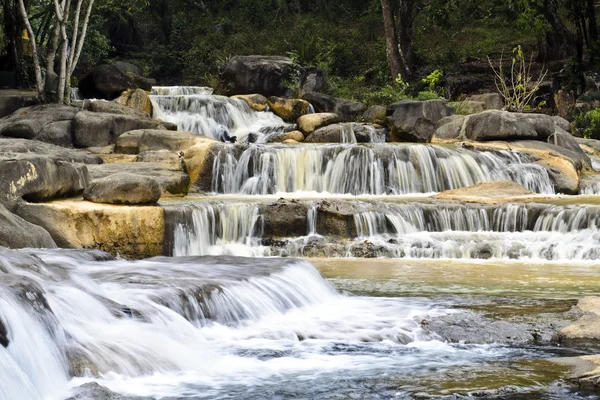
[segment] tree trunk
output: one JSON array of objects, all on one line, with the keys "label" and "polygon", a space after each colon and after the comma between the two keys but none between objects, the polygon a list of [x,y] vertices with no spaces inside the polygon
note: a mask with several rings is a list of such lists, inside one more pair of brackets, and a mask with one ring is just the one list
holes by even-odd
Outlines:
[{"label": "tree trunk", "polygon": [[402,62],[402,66],[405,70],[403,76],[410,77],[414,63],[413,43],[414,35],[414,31],[413,27],[416,14],[416,4],[415,0],[399,0],[398,15],[398,26],[397,34],[400,44],[400,55]]},{"label": "tree trunk", "polygon": [[32,57],[33,61],[36,84],[36,88],[40,96],[43,96],[44,92],[44,84],[40,65],[39,61],[36,41],[36,37],[28,18],[27,11],[23,0],[18,0],[18,5],[22,20],[26,27],[28,33],[32,51]]},{"label": "tree trunk", "polygon": [[573,55],[572,51],[575,46],[575,39],[562,20],[557,10],[555,0],[544,0],[543,14],[550,26],[550,28],[546,35],[545,61],[561,60],[569,57]]},{"label": "tree trunk", "polygon": [[20,40],[23,27],[21,19],[17,17],[18,13],[16,9],[16,4],[11,0],[2,0],[3,11],[4,27],[7,38],[7,53],[9,54],[10,66],[14,72],[14,83],[16,87],[23,87],[28,86],[25,72],[23,70],[22,66],[24,65],[22,53],[22,48]]},{"label": "tree trunk", "polygon": [[384,33],[386,44],[386,52],[392,80],[394,80],[400,75],[405,79],[405,72],[401,67],[401,59],[399,51],[399,47],[395,27],[394,15],[391,7],[390,0],[381,0],[382,11],[384,23]]}]

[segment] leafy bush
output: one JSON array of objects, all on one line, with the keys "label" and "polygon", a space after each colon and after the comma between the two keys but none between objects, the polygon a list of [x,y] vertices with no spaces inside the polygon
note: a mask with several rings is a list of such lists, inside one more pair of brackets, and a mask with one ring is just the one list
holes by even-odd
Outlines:
[{"label": "leafy bush", "polygon": [[575,117],[575,127],[578,134],[586,138],[591,139],[600,139],[600,107],[599,109],[595,109],[579,115]]}]

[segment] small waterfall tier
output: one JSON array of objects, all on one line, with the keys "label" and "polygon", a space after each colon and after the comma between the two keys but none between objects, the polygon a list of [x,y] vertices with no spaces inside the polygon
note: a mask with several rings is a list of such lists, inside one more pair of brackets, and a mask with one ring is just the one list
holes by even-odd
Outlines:
[{"label": "small waterfall tier", "polygon": [[600,260],[600,207],[591,205],[561,206],[531,203],[527,204],[473,205],[441,202],[413,203],[364,202],[336,200],[317,201],[282,201],[275,203],[250,203],[200,202],[166,208],[169,229],[172,233],[170,246],[174,255],[213,255],[226,254],[252,256],[438,258],[476,258],[566,260]]},{"label": "small waterfall tier", "polygon": [[[230,393],[232,382],[245,382],[250,386],[287,375],[292,380],[297,373],[312,372],[317,364],[330,372],[346,370],[348,366],[364,363],[374,368],[390,367],[389,357],[383,347],[412,354],[416,346],[433,342],[446,347],[434,333],[424,332],[417,318],[445,315],[450,313],[426,300],[362,298],[339,295],[308,262],[290,259],[248,259],[236,257],[210,257],[158,258],[135,262],[117,260],[104,253],[92,251],[43,250],[13,251],[0,248],[0,400],[24,400],[67,399],[71,388],[93,380],[119,393],[156,398],[203,398],[207,394]],[[331,351],[342,343],[361,343],[361,351],[356,353]],[[423,363],[433,354],[425,353]],[[450,355],[453,350],[449,345],[445,351]]]},{"label": "small waterfall tier", "polygon": [[255,145],[241,149],[237,146],[231,146],[221,151],[214,161],[212,191],[218,193],[260,195],[279,193],[310,192],[359,195],[406,194],[439,192],[496,180],[512,180],[537,193],[555,194],[554,186],[546,169],[533,163],[525,153],[506,151],[478,152],[462,148],[451,148],[421,144],[399,145],[372,144],[364,145],[348,144],[344,145],[307,145],[299,146]]},{"label": "small waterfall tier", "polygon": [[286,124],[282,119],[270,112],[256,112],[245,101],[229,97],[213,95],[211,88],[195,87],[158,87],[153,89],[151,99],[153,103],[154,117],[177,124],[179,130],[201,134],[217,140],[225,141],[228,137],[236,137],[238,142],[266,142],[269,136],[282,133],[293,128],[293,125]]}]

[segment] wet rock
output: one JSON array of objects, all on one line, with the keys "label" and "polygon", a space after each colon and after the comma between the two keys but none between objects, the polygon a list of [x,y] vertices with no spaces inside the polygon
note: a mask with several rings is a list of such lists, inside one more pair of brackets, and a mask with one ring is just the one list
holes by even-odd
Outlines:
[{"label": "wet rock", "polygon": [[49,203],[38,204],[26,203],[19,203],[15,208],[15,213],[24,219],[47,230],[60,248],[95,249],[105,251],[113,255],[128,258],[138,259],[161,255],[163,254],[165,237],[164,209],[156,206],[120,206],[92,203],[79,200],[65,200]]},{"label": "wet rock", "polygon": [[147,92],[141,89],[131,89],[124,92],[118,97],[114,100],[115,102],[128,107],[134,109],[138,110],[144,113],[148,116],[151,116],[153,112],[153,106],[149,96]]},{"label": "wet rock", "polygon": [[305,138],[305,143],[356,143],[356,139],[351,125],[347,123],[342,123],[338,124],[334,124],[319,128]]},{"label": "wet rock", "polygon": [[174,195],[188,194],[190,187],[190,179],[188,175],[182,171],[181,166],[158,162],[137,162],[135,163],[113,163],[90,167],[90,177],[95,180],[105,178],[111,175],[117,174],[122,172],[152,179],[158,183],[161,193],[168,193]]},{"label": "wet rock", "polygon": [[299,144],[300,142],[296,140],[292,139],[287,139],[283,141],[282,144]]},{"label": "wet rock", "polygon": [[306,101],[310,102],[318,113],[335,113],[345,122],[349,122],[356,121],[366,110],[366,106],[359,102],[338,98],[315,92],[307,92],[301,97]]},{"label": "wet rock", "polygon": [[294,200],[289,200],[281,199],[276,202],[267,204],[262,208],[263,222],[263,233],[264,237],[292,237],[303,236],[307,234],[308,224],[307,219],[308,207],[306,203],[301,202]]},{"label": "wet rock", "polygon": [[346,237],[356,237],[356,227],[354,221],[354,215],[360,210],[351,203],[337,200],[324,200],[319,203],[317,210],[317,224],[316,231],[321,235]]},{"label": "wet rock", "polygon": [[437,122],[445,117],[455,114],[454,108],[448,106],[447,102],[442,100],[418,101],[405,100],[395,104],[388,106],[386,122],[390,129],[392,141],[399,142],[429,142],[435,130]]},{"label": "wet rock", "polygon": [[302,132],[296,130],[294,131],[286,132],[273,136],[269,137],[268,143],[280,143],[278,142],[287,143],[291,140],[293,140],[295,143],[304,142],[305,138]]},{"label": "wet rock", "polygon": [[102,162],[95,156],[36,141],[29,141],[17,139],[0,139],[0,203],[14,201],[23,198],[29,201],[45,201],[55,198],[79,194],[89,182],[88,170],[81,162]]},{"label": "wet rock", "polygon": [[231,58],[222,75],[222,78],[227,88],[229,93],[233,95],[258,93],[265,96],[283,96],[288,90],[283,85],[284,81],[289,78],[292,68],[293,62],[290,58],[275,56],[265,56],[254,55],[250,56],[235,56]]},{"label": "wet rock", "polygon": [[105,387],[100,385],[96,382],[89,382],[75,389],[73,396],[68,398],[67,400],[152,400],[152,398],[148,397],[126,396],[120,395],[111,391]]},{"label": "wet rock", "polygon": [[149,177],[125,173],[119,173],[92,181],[85,189],[83,193],[84,199],[97,203],[136,205],[147,204],[155,204],[159,199],[161,195],[161,190],[156,180]]},{"label": "wet rock", "polygon": [[381,125],[385,124],[385,122],[387,115],[387,111],[386,107],[376,105],[371,107],[364,112],[362,117],[363,121]]},{"label": "wet rock", "polygon": [[191,186],[200,191],[208,192],[212,190],[212,183],[213,179],[212,174],[214,160],[225,147],[223,143],[205,137],[196,139],[193,146],[184,150],[184,160],[187,172],[190,178]]},{"label": "wet rock", "polygon": [[479,102],[483,103],[485,110],[500,110],[504,108],[505,104],[503,97],[498,93],[485,93],[483,94],[468,96],[467,101]]},{"label": "wet rock", "polygon": [[272,96],[268,101],[268,105],[271,111],[287,122],[294,122],[300,117],[309,113],[310,104],[306,100],[298,99],[289,99]]},{"label": "wet rock", "polygon": [[564,346],[576,347],[596,347],[600,346],[600,297],[595,297],[590,296],[580,299],[577,305],[577,309],[585,314],[572,324],[559,331],[554,338],[555,341]]},{"label": "wet rock", "polygon": [[358,143],[364,143],[375,142],[382,143],[390,141],[390,133],[387,129],[382,126],[364,123],[350,123],[351,128],[354,134],[355,138]]},{"label": "wet rock", "polygon": [[502,111],[493,110],[470,116],[466,122],[465,131],[465,138],[472,140],[479,141],[533,139],[534,140],[544,140],[554,133],[555,127],[552,117],[544,114],[522,113],[513,113]]},{"label": "wet rock", "polygon": [[75,107],[60,105],[40,105],[20,109],[4,119],[0,120],[0,136],[15,138],[30,139],[36,139],[45,142],[62,146],[72,146],[73,142],[73,119],[78,111]]},{"label": "wet rock", "polygon": [[[0,246],[11,248],[54,248],[57,246],[48,232],[42,228],[32,224],[8,211],[4,206],[0,204]],[[1,320],[0,323],[0,341],[2,336],[1,327]]]},{"label": "wet rock", "polygon": [[332,113],[315,113],[302,116],[297,121],[298,129],[301,131],[307,136],[314,132],[316,130],[323,127],[340,122],[341,121],[340,117],[336,114]]},{"label": "wet rock", "polygon": [[240,99],[248,103],[251,108],[259,112],[266,111],[268,107],[268,102],[267,98],[259,94],[249,94],[247,95],[235,95],[231,97],[235,98]]}]

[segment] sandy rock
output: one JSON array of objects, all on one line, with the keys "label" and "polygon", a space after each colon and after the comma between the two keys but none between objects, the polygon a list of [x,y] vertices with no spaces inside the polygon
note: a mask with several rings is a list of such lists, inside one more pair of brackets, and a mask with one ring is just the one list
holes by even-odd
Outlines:
[{"label": "sandy rock", "polygon": [[235,95],[231,98],[236,98],[245,101],[254,110],[259,112],[266,111],[268,107],[268,102],[267,98],[262,95],[258,94],[250,94],[246,95]]},{"label": "sandy rock", "polygon": [[304,133],[305,136],[307,136],[314,132],[316,129],[340,122],[341,121],[340,117],[336,114],[332,113],[316,113],[304,115],[297,119],[297,123],[299,130]]},{"label": "sandy rock", "polygon": [[433,196],[435,199],[458,201],[471,202],[492,203],[502,201],[507,201],[525,197],[535,196],[536,194],[526,189],[522,186],[512,181],[494,181],[483,183],[468,187],[445,191]]},{"label": "sandy rock", "polygon": [[277,97],[273,96],[268,99],[268,105],[271,111],[284,120],[288,122],[294,122],[300,117],[309,113],[310,103],[305,100],[299,99],[290,99]]},{"label": "sandy rock", "polygon": [[151,116],[153,111],[153,106],[149,96],[147,92],[141,89],[131,89],[122,93],[119,97],[114,100],[115,102],[120,104],[140,111],[144,113],[148,116]]},{"label": "sandy rock", "polygon": [[154,204],[159,200],[161,193],[159,184],[152,178],[144,176],[127,173],[119,173],[92,181],[85,189],[83,193],[84,199],[97,203],[135,205],[150,204]]}]

